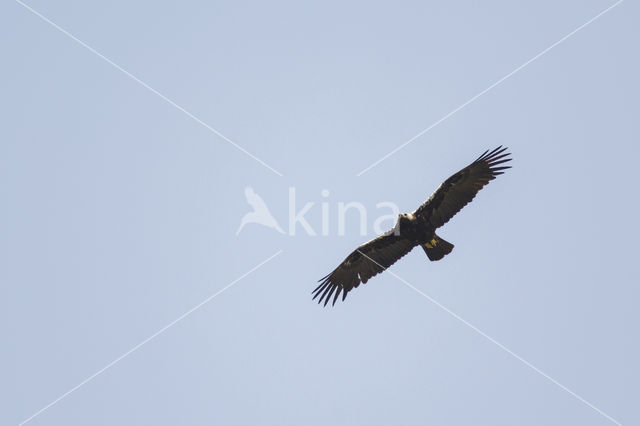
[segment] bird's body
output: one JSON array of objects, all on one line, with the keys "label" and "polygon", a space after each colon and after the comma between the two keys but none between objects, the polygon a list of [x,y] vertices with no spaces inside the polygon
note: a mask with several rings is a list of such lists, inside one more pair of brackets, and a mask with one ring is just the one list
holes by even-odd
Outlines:
[{"label": "bird's body", "polygon": [[405,214],[407,213],[399,215],[397,225],[399,228],[399,233],[404,237],[418,244],[422,244],[427,243],[432,240],[435,234],[435,228],[428,223],[423,217],[417,217],[413,214]]},{"label": "bird's body", "polygon": [[332,297],[334,305],[341,292],[343,301],[348,292],[367,281],[390,266],[417,246],[421,246],[431,261],[439,260],[452,251],[454,246],[436,235],[436,230],[447,222],[463,207],[472,200],[480,189],[511,166],[497,166],[511,160],[505,152],[506,148],[499,147],[490,152],[486,151],[478,159],[449,178],[436,190],[430,198],[413,212],[400,214],[394,228],[357,248],[332,272],[321,279],[321,283],[314,291],[314,299],[319,297],[319,304],[323,301],[325,306]]}]

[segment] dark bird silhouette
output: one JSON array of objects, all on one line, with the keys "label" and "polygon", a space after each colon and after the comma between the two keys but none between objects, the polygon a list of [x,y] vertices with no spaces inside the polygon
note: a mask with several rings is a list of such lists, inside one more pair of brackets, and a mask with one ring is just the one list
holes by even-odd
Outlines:
[{"label": "dark bird silhouette", "polygon": [[358,247],[331,273],[319,280],[320,284],[313,290],[314,299],[319,297],[318,301],[326,306],[333,295],[333,306],[341,293],[343,301],[350,291],[386,269],[417,246],[421,246],[431,261],[438,261],[453,250],[454,245],[435,235],[435,230],[445,224],[467,204],[471,201],[482,188],[511,166],[501,165],[511,160],[510,153],[504,153],[508,148],[500,146],[492,151],[487,150],[472,163],[450,177],[419,207],[412,213],[401,213],[393,229]]}]

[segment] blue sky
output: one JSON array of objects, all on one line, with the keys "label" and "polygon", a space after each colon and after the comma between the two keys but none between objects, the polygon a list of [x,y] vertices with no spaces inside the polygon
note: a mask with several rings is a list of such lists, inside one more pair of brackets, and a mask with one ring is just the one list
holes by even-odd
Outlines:
[{"label": "blue sky", "polygon": [[[522,68],[518,68],[611,6],[614,1],[514,2],[225,2],[32,2],[26,7],[12,0],[0,4],[1,85],[0,218],[0,333],[5,341],[0,357],[1,424],[84,425],[140,424],[241,425],[442,425],[637,424],[639,366],[636,254],[640,236],[637,176],[639,95],[638,4],[626,0]],[[392,202],[403,211],[413,211],[446,178],[486,150],[501,144],[511,147],[514,168],[493,182],[438,233],[457,247],[442,262],[430,262],[418,249],[329,310],[311,302],[310,290],[356,246],[374,236],[370,220],[367,237],[360,235],[355,214],[347,217],[346,235],[337,235],[337,203],[357,201],[375,218],[377,202]],[[289,235],[250,223],[236,236],[241,217],[250,210],[244,195],[248,185],[260,195],[286,231],[290,188],[295,188],[297,204],[314,203],[305,218],[320,230],[323,201],[329,208],[330,231],[327,236]],[[430,130],[365,173],[358,173],[435,123]]]}]

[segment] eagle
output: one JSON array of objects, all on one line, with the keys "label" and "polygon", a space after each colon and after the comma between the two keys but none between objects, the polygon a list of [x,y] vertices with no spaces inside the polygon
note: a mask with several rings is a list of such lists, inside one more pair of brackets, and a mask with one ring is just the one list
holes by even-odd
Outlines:
[{"label": "eagle", "polygon": [[511,166],[503,165],[511,160],[506,147],[499,146],[491,151],[487,150],[473,162],[444,181],[428,199],[413,212],[400,214],[394,228],[357,248],[332,272],[319,280],[320,284],[312,291],[314,301],[317,297],[319,303],[327,304],[332,297],[334,306],[341,293],[343,301],[351,290],[365,283],[374,276],[385,270],[417,246],[421,246],[431,261],[438,261],[453,250],[454,245],[439,237],[434,231],[445,224],[467,204],[472,201],[478,192],[486,185]]}]

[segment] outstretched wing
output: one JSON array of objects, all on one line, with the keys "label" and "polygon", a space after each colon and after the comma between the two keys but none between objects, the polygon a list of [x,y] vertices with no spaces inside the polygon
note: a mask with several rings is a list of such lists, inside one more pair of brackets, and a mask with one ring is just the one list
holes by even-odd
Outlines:
[{"label": "outstretched wing", "polygon": [[333,305],[342,292],[342,301],[346,298],[348,292],[362,283],[366,283],[370,278],[383,271],[409,252],[415,246],[413,242],[399,235],[395,235],[395,228],[360,246],[355,250],[332,272],[320,280],[320,284],[313,292],[315,300],[319,296],[318,304],[323,302],[325,307],[333,294]]},{"label": "outstretched wing", "polygon": [[508,149],[500,146],[490,152],[486,151],[472,163],[444,181],[425,203],[420,206],[413,214],[428,220],[436,229],[447,222],[467,204],[471,201],[482,188],[497,176],[503,173],[503,171],[511,166],[498,166],[511,160],[510,153],[503,153]]}]

